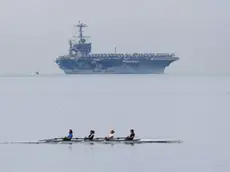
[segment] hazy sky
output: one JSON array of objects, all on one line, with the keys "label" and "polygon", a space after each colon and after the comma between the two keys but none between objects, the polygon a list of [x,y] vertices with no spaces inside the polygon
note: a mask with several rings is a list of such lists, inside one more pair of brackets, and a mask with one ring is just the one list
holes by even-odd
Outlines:
[{"label": "hazy sky", "polygon": [[63,73],[54,62],[56,57],[68,53],[68,40],[74,32],[74,28],[72,26],[80,20],[90,26],[85,30],[85,34],[91,37],[93,52],[112,52],[115,44],[118,52],[174,52],[180,57],[180,61],[173,63],[167,70],[167,72],[185,73],[230,73],[230,13],[229,9],[230,5],[230,1],[224,0],[127,0],[80,0],[7,0],[0,0],[0,57],[1,61],[0,66],[0,74],[7,73],[32,73],[36,71],[43,73]]}]

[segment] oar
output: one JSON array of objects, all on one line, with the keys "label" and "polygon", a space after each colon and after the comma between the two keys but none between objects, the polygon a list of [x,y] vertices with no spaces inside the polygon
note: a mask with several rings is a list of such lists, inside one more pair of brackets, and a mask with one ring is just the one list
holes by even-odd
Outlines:
[{"label": "oar", "polygon": [[118,138],[113,138],[116,139],[126,139],[126,137],[116,137]]},{"label": "oar", "polygon": [[37,140],[40,141],[50,141],[55,140],[62,139],[64,138],[51,138],[53,139],[49,139]]},{"label": "oar", "polygon": [[[96,137],[98,138],[94,138],[94,140],[105,140],[106,137]],[[113,140],[120,139],[125,139],[127,137],[117,137],[112,139],[115,139]]]},{"label": "oar", "polygon": [[[48,141],[56,140],[54,141],[58,140],[62,141],[65,137],[58,137],[60,138],[55,138],[49,139],[37,140],[40,141],[45,141],[50,142]],[[70,140],[76,140],[83,139],[85,138],[73,138]]]}]

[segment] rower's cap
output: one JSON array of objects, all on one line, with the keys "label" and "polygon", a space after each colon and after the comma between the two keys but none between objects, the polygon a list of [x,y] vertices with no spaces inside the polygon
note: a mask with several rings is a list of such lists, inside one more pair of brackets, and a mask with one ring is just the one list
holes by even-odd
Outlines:
[{"label": "rower's cap", "polygon": [[95,133],[95,131],[94,130],[90,130],[91,133]]},{"label": "rower's cap", "polygon": [[73,133],[72,129],[69,129],[69,133]]},{"label": "rower's cap", "polygon": [[110,133],[112,133],[112,134],[116,132],[113,130],[111,130]]},{"label": "rower's cap", "polygon": [[134,132],[134,129],[131,129],[130,132]]}]

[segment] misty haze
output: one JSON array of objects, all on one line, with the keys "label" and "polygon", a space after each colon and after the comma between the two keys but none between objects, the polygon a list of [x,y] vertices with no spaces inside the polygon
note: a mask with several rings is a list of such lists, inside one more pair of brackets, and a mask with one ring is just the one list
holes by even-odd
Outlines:
[{"label": "misty haze", "polygon": [[84,34],[90,37],[90,42],[92,42],[92,52],[99,53],[105,53],[114,52],[113,47],[117,46],[117,52],[125,53],[138,52],[152,52],[175,53],[181,59],[173,63],[166,69],[166,73],[194,74],[212,73],[229,74],[229,58],[228,49],[230,42],[230,36],[229,32],[230,28],[230,17],[228,8],[230,2],[222,0],[197,0],[189,1],[177,0],[173,1],[169,0],[153,0],[133,1],[123,0],[109,1],[105,0],[93,1],[85,1],[71,0],[65,1],[55,0],[50,0],[30,1],[26,0],[16,1],[11,0],[7,1],[1,1],[0,12],[0,22],[1,20],[0,35],[1,58],[0,71],[1,74],[18,73],[28,74],[38,71],[42,74],[49,73],[64,73],[54,62],[57,57],[68,53],[68,41],[72,36],[76,32],[73,27],[79,20],[89,26],[85,30]]},{"label": "misty haze", "polygon": [[[65,171],[90,172],[101,172],[105,171],[116,172],[149,172],[153,171],[162,172],[230,172],[229,144],[230,84],[229,52],[230,38],[230,1],[218,0],[132,0],[87,0],[82,1],[78,0],[9,0],[0,2],[0,120],[0,172],[61,172]],[[86,41],[92,43],[91,53],[114,53],[115,47],[117,55],[123,53],[150,53],[147,59],[130,60],[118,58],[118,66],[125,63],[123,70],[141,68],[137,65],[141,60],[145,66],[142,75],[108,74],[79,74],[69,75],[55,62],[58,57],[67,57],[67,65],[91,70],[95,64],[89,64],[87,59],[72,58],[69,49],[69,40],[78,33],[78,28],[73,28],[79,21],[87,25],[83,32],[84,36],[91,36]],[[170,64],[162,75],[153,73],[147,67],[153,67],[157,63],[163,66],[173,58],[166,56],[150,56],[154,53],[174,53],[180,59]],[[100,58],[98,63],[101,70],[108,70],[101,63]],[[115,63],[109,63],[107,59],[101,59],[106,61],[108,66]],[[95,57],[89,54],[80,57]],[[152,74],[145,74],[145,70]]]}]

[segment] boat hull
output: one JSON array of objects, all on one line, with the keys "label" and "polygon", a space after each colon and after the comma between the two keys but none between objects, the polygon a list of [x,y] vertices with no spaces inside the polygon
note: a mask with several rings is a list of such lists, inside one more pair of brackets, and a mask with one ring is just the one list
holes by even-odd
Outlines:
[{"label": "boat hull", "polygon": [[92,63],[92,61],[81,61],[81,66],[78,60],[73,60],[63,59],[61,60],[57,60],[56,63],[58,64],[59,68],[63,70],[65,74],[164,74],[165,70],[165,68],[169,66],[170,64],[176,60],[177,59],[151,60],[140,60],[136,62],[120,62],[122,63],[114,62],[107,62],[102,63],[101,61]]},{"label": "boat hull", "polygon": [[181,140],[165,139],[144,139],[126,140],[108,140],[110,141],[102,140],[88,140],[79,139],[70,141],[55,140],[33,141],[9,142],[4,142],[0,144],[77,144],[81,143],[88,144],[98,144],[96,143],[105,144],[138,144],[155,143],[182,143],[182,141]]},{"label": "boat hull", "polygon": [[[90,41],[88,43],[83,35],[83,28],[88,26],[80,22],[74,26],[79,28],[79,37],[78,35],[79,40],[69,40],[69,52],[67,55],[59,56],[55,61],[62,70],[67,74],[163,74],[166,67],[167,67],[173,62],[179,60],[179,57],[175,57],[175,53],[147,53],[149,52],[143,53],[117,53],[116,48],[114,53],[91,53],[92,46]],[[145,43],[141,42],[142,46],[145,46]]]}]

